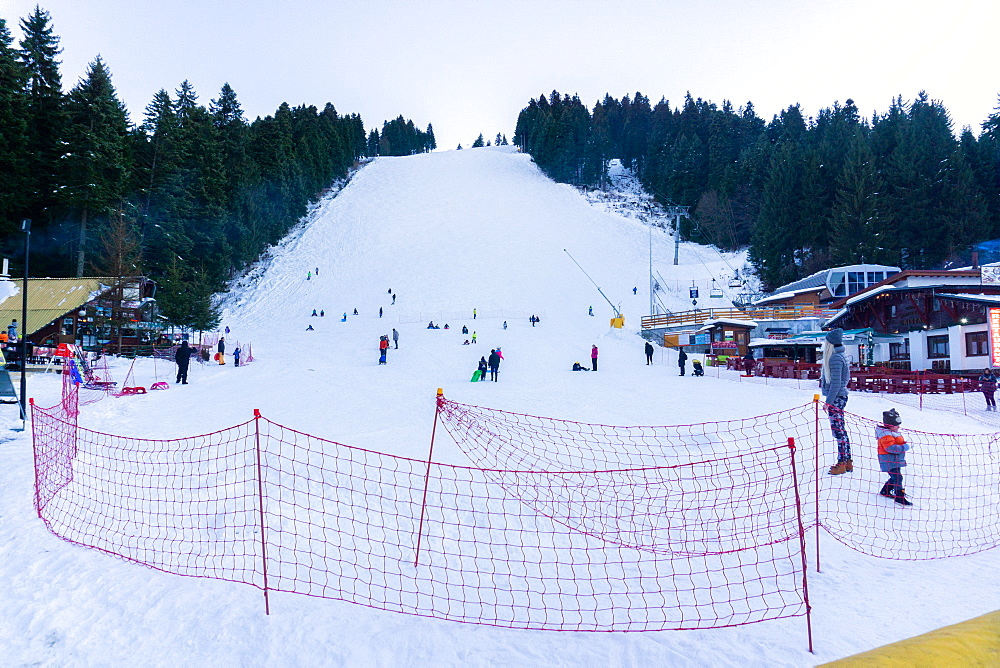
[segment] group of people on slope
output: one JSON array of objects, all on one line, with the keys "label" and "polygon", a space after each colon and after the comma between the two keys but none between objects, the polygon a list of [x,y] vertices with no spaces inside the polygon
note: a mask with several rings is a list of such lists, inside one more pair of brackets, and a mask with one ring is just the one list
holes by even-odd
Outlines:
[{"label": "group of people on slope", "polygon": [[490,379],[495,382],[498,382],[498,372],[501,360],[504,359],[500,347],[492,349],[488,359],[484,356],[479,360],[477,371],[474,375],[477,381],[482,381],[486,379],[487,371],[490,375]]},{"label": "group of people on slope", "polygon": [[[191,356],[196,352],[195,348],[189,345],[188,341],[184,340],[176,350],[174,357],[176,366],[177,364],[176,384],[188,384],[188,375]],[[216,347],[216,352],[214,358],[219,365],[226,365],[226,344],[225,337],[220,337]],[[237,345],[232,354],[234,362],[234,366],[239,367],[241,363],[242,353],[241,347]],[[207,352],[206,351],[203,359],[208,360]]]}]

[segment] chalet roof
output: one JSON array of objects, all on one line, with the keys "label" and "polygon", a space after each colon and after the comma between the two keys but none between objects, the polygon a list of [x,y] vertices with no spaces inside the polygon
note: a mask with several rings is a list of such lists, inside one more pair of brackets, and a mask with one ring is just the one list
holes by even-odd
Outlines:
[{"label": "chalet roof", "polygon": [[14,291],[0,302],[0,327],[4,327],[14,319],[19,320],[18,333],[21,337],[30,336],[65,314],[78,308],[108,289],[117,281],[113,278],[103,277],[84,277],[80,278],[28,278],[28,300],[27,323],[21,323],[22,293],[23,279],[13,279],[8,282],[14,284]]},{"label": "chalet roof", "polygon": [[[898,283],[912,277],[939,277],[976,279],[969,282],[978,286],[981,275],[980,270],[906,270],[893,275],[858,292],[830,303],[828,307],[834,309],[841,308],[845,306],[870,297],[879,292],[885,286],[894,286]],[[916,286],[908,289],[927,289],[935,287],[954,287],[954,284],[948,285],[943,284],[939,286]]]},{"label": "chalet roof", "polygon": [[715,327],[726,325],[733,325],[750,329],[756,328],[759,324],[755,321],[749,320],[725,319],[718,319],[705,323],[701,328],[696,331],[700,332],[707,331]]},{"label": "chalet roof", "polygon": [[775,301],[792,298],[797,295],[812,292],[818,292],[826,288],[825,282],[822,284],[810,287],[806,287],[794,290],[779,292],[775,293],[752,302],[753,306],[760,306]]}]

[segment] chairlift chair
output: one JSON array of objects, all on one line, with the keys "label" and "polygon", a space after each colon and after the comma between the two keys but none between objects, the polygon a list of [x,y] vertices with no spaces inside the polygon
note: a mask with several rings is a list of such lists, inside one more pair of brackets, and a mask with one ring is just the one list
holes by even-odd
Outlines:
[{"label": "chairlift chair", "polygon": [[716,282],[714,278],[712,280],[712,286],[710,290],[710,298],[721,298],[724,296],[721,288],[716,286]]}]

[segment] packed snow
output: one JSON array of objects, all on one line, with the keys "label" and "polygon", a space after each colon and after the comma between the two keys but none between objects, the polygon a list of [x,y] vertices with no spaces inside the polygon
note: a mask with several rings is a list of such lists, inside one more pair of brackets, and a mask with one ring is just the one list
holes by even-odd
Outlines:
[{"label": "packed snow", "polygon": [[[246,421],[257,408],[268,418],[298,430],[366,449],[417,458],[426,458],[438,388],[458,402],[581,422],[623,425],[683,424],[764,415],[810,402],[814,390],[733,382],[732,376],[678,377],[674,353],[658,347],[654,365],[646,366],[638,319],[649,312],[649,268],[679,286],[725,278],[746,258],[683,242],[677,267],[670,232],[615,207],[596,205],[575,189],[546,179],[527,156],[502,147],[376,159],[358,171],[346,186],[328,194],[293,233],[235,285],[222,301],[229,352],[238,344],[255,358],[248,366],[192,364],[189,386],[174,385],[174,365],[158,360],[114,361],[111,371],[116,381],[145,386],[167,380],[169,391],[102,400],[82,407],[81,425],[101,432],[148,438],[171,438],[205,433]],[[7,406],[0,415],[8,439],[0,444],[0,578],[4,585],[4,613],[0,618],[0,653],[3,665],[540,666],[805,666],[835,659],[995,610],[1000,583],[996,552],[920,563],[867,558],[822,535],[823,572],[809,572],[816,654],[807,653],[805,618],[784,619],[728,629],[639,633],[590,633],[521,631],[428,619],[291,594],[271,594],[271,616],[265,616],[260,591],[240,584],[164,574],[62,541],[48,532],[32,510],[31,430],[18,432],[17,406]],[[904,408],[904,427],[933,432],[984,432],[984,425],[956,414]],[[29,393],[42,407],[56,403],[61,383],[56,373],[29,377]],[[469,383],[478,359],[500,345],[504,354],[498,382]],[[459,464],[470,462],[439,429],[434,459]],[[847,410],[874,417],[887,408],[878,397],[854,394]],[[378,340],[397,329],[400,349],[389,349],[387,365],[378,365]],[[588,364],[592,344],[600,348],[600,371],[574,374],[572,363]],[[659,295],[672,309],[690,308],[684,289]],[[618,309],[626,316],[624,330],[608,326]]]}]

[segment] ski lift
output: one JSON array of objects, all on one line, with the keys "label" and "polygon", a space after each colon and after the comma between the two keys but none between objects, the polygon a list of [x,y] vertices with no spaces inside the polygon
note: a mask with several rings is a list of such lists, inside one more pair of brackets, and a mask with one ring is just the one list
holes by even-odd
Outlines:
[{"label": "ski lift", "polygon": [[716,286],[716,282],[714,278],[712,280],[712,286],[710,290],[710,298],[721,298],[724,296],[721,288]]},{"label": "ski lift", "polygon": [[730,288],[736,288],[736,289],[744,287],[744,282],[740,279],[739,274],[739,270],[735,270],[732,278],[730,279],[728,284]]}]

